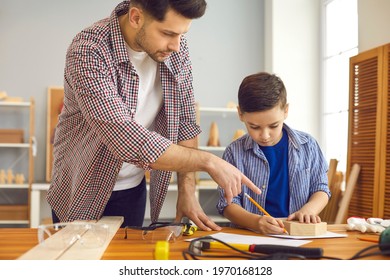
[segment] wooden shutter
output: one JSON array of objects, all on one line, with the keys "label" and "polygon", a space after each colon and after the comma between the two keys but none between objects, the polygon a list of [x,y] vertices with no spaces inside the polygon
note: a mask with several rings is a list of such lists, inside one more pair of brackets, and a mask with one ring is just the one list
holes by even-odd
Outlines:
[{"label": "wooden shutter", "polygon": [[389,94],[389,45],[376,48],[362,53],[355,56],[350,59],[350,85],[349,128],[347,174],[349,174],[354,163],[358,163],[361,167],[360,175],[351,200],[348,212],[348,216],[374,217],[389,218],[390,210],[390,142],[388,141],[390,132],[388,119],[390,113],[388,109],[390,105],[388,96]]},{"label": "wooden shutter", "polygon": [[378,213],[379,213],[378,217],[381,217],[385,219],[390,219],[390,120],[389,122],[390,114],[390,97],[389,99],[390,91],[390,67],[389,69],[390,61],[390,44],[384,46],[383,51],[383,86],[382,90],[383,94],[383,104],[382,109],[383,113],[382,124],[382,131],[384,131],[381,141],[383,144],[381,150],[381,154],[383,159],[381,162],[382,169],[381,170],[381,181],[379,193]]}]

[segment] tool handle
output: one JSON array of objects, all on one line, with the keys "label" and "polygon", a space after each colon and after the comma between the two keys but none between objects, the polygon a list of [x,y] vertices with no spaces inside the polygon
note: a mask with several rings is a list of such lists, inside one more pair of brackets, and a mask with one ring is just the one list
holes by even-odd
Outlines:
[{"label": "tool handle", "polygon": [[301,255],[307,258],[314,258],[312,259],[321,258],[323,255],[323,249],[321,248],[305,248],[289,246],[277,245],[260,245],[252,244],[254,245],[250,245],[249,250],[250,252],[254,252],[266,254],[281,253],[292,254]]}]

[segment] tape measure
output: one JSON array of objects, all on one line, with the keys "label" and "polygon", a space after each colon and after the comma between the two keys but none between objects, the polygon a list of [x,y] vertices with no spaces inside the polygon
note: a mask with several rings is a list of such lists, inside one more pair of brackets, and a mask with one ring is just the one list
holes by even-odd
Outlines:
[{"label": "tape measure", "polygon": [[183,232],[182,232],[184,236],[190,236],[194,234],[194,232],[196,232],[198,228],[196,228],[198,227],[190,224],[186,224],[183,228]]},{"label": "tape measure", "polygon": [[154,257],[155,260],[168,260],[169,258],[169,242],[167,241],[157,241],[155,246]]}]

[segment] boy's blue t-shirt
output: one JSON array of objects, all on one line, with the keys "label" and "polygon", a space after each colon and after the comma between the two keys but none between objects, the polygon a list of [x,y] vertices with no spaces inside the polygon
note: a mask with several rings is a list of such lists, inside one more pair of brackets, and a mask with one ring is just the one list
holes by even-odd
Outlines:
[{"label": "boy's blue t-shirt", "polygon": [[289,190],[288,157],[288,135],[284,128],[282,131],[283,134],[281,140],[274,146],[259,146],[263,152],[269,164],[270,170],[270,175],[268,188],[266,197],[265,210],[272,216],[276,218],[279,217],[287,217],[289,214]]}]

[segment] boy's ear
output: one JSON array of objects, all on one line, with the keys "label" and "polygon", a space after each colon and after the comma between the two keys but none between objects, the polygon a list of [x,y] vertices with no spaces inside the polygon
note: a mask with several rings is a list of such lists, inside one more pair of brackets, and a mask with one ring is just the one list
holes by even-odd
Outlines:
[{"label": "boy's ear", "polygon": [[285,106],[284,113],[284,118],[285,120],[288,116],[289,106],[288,102]]},{"label": "boy's ear", "polygon": [[243,115],[242,111],[241,111],[239,106],[237,106],[238,115],[241,122],[242,120],[243,122],[242,115]]}]

